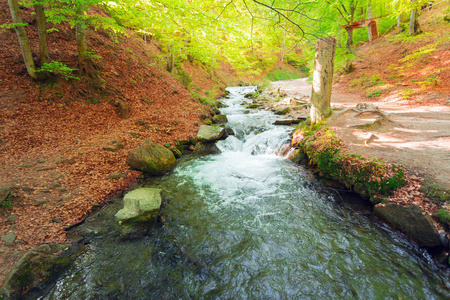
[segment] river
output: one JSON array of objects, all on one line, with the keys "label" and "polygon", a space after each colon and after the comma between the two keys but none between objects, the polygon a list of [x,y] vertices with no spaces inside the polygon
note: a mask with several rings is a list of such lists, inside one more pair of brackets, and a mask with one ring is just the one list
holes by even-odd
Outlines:
[{"label": "river", "polygon": [[295,165],[279,154],[289,139],[290,127],[271,125],[278,118],[268,111],[248,111],[241,105],[245,94],[252,91],[253,87],[228,88],[230,94],[224,102],[229,106],[220,110],[228,116],[228,125],[236,134],[217,144],[223,153],[199,157],[186,156],[179,160],[177,168],[167,176],[144,179],[138,186],[163,188],[165,204],[162,210],[163,224],[156,224],[142,239],[124,240],[120,238],[115,227],[113,215],[120,209],[120,199],[91,217],[72,234],[83,234],[89,244],[69,270],[61,276],[52,290],[40,299],[450,299],[449,272],[434,263],[429,254],[371,216],[369,207],[357,204],[353,198],[342,198],[333,191],[322,186],[301,166]]}]

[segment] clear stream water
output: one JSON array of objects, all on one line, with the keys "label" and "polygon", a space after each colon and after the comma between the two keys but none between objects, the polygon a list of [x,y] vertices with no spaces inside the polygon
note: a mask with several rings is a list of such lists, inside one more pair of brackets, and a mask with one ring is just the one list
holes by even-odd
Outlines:
[{"label": "clear stream water", "polygon": [[272,126],[276,116],[267,111],[247,111],[241,105],[247,92],[254,91],[253,87],[229,88],[230,94],[225,101],[228,106],[222,110],[236,134],[217,144],[222,154],[199,157],[183,157],[172,174],[159,178],[150,178],[143,181],[139,186],[163,188],[166,204],[162,211],[165,223],[154,226],[145,237],[134,240],[121,240],[115,227],[113,216],[120,208],[120,198],[113,204],[105,207],[79,228],[77,233],[85,235],[89,243],[69,271],[63,274],[49,294],[41,299],[450,299],[449,272],[433,263],[428,254],[382,223],[373,219],[366,207],[354,205],[352,199],[344,199],[316,183],[307,171],[277,154],[289,140],[290,127]]}]

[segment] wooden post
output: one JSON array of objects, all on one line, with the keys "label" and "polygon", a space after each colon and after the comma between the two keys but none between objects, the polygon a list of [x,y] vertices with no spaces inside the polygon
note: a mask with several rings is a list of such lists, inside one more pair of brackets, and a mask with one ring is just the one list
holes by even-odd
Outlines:
[{"label": "wooden post", "polygon": [[332,112],[330,103],[332,90],[332,86],[334,63],[336,44],[336,39],[329,37],[318,39],[316,44],[315,61],[313,80],[311,98],[312,106],[311,104],[310,116],[312,125],[319,122],[323,119],[330,116]]}]

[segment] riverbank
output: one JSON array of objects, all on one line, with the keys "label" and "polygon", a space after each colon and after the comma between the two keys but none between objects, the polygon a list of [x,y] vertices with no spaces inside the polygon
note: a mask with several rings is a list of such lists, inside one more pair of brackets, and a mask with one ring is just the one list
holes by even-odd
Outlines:
[{"label": "riverbank", "polygon": [[[317,135],[312,140],[316,145],[300,145],[305,137],[305,132],[298,131],[294,139],[294,146],[301,148],[302,154],[308,158],[307,162],[314,164],[319,175],[328,180],[340,181],[341,187],[356,191],[365,196],[371,196],[374,205],[380,202],[372,197],[384,198],[384,203],[394,203],[403,207],[418,206],[424,214],[434,219],[433,225],[442,236],[448,236],[449,229],[447,216],[448,212],[450,166],[446,164],[450,142],[450,106],[404,105],[381,100],[375,101],[346,92],[339,85],[335,85],[331,102],[334,112],[329,119],[325,120],[324,125],[330,132],[309,133]],[[287,119],[307,118],[311,86],[305,78],[296,80],[275,82],[257,98],[258,105],[285,114]],[[371,189],[366,183],[372,175],[365,174],[359,166],[359,157],[366,159],[362,165],[366,168],[374,160],[378,160],[381,164],[374,164],[375,168],[390,170],[393,164],[405,173],[402,180],[404,184],[398,180],[394,180],[395,171],[378,175],[381,183],[385,181],[393,189],[385,195],[367,192]],[[344,163],[348,163],[347,173],[355,172],[351,174],[340,174],[342,170],[333,173],[333,168],[344,168]],[[322,158],[315,156],[322,150],[328,153],[326,161],[317,162]],[[399,227],[404,231],[411,231],[403,225],[397,223],[393,226]],[[377,190],[382,190],[381,185],[376,184]],[[379,207],[386,206],[382,202]],[[436,243],[436,239],[428,247]]]}]

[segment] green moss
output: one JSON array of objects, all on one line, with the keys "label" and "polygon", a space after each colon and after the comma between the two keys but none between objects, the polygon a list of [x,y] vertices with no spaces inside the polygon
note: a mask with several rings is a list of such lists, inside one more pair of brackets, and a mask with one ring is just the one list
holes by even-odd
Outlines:
[{"label": "green moss", "polygon": [[437,211],[436,215],[440,221],[444,223],[449,223],[450,225],[450,215],[449,211],[446,210],[442,208]]},{"label": "green moss", "polygon": [[319,124],[311,127],[303,126],[297,129],[304,137],[296,146],[307,156],[309,164],[315,167],[320,175],[327,180],[334,180],[357,192],[365,196],[369,196],[374,204],[381,202],[384,197],[388,196],[394,191],[405,184],[403,171],[397,167],[389,165],[380,160],[366,160],[361,155],[349,153],[343,149],[342,141],[337,138],[333,132],[329,130],[324,126]]}]

